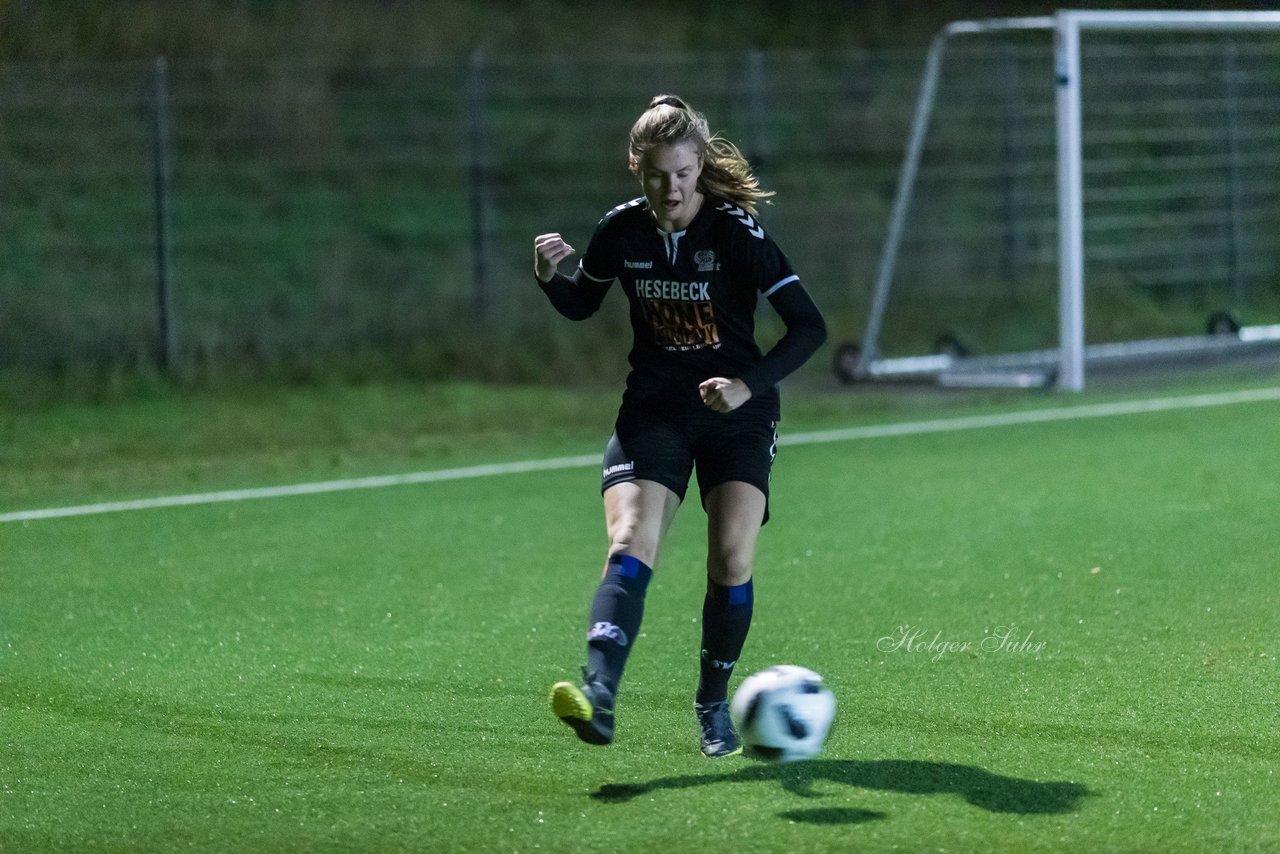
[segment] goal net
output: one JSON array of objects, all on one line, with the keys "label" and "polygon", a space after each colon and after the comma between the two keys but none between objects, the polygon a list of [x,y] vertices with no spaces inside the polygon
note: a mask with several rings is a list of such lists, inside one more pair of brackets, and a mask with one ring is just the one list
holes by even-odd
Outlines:
[{"label": "goal net", "polygon": [[1063,388],[1083,388],[1084,366],[1276,345],[1280,340],[1280,13],[1060,13],[1055,17],[958,22],[938,36],[930,53],[862,341],[843,348],[836,367],[844,379],[930,377],[959,384],[1040,384],[1056,379]]}]

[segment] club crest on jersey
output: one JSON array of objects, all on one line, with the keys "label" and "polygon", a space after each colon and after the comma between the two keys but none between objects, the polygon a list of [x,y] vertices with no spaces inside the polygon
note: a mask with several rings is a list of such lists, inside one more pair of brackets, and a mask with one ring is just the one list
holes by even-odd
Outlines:
[{"label": "club crest on jersey", "polygon": [[694,259],[698,272],[708,272],[718,270],[720,266],[716,263],[714,250],[699,250],[694,254]]}]

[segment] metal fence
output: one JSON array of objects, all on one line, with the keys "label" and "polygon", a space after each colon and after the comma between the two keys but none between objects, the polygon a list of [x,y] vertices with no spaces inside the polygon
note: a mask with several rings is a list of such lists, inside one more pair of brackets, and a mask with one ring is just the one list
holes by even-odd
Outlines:
[{"label": "metal fence", "polygon": [[779,199],[763,216],[816,292],[831,306],[855,304],[851,283],[863,281],[875,253],[919,61],[917,54],[746,54],[583,59],[473,56],[465,63],[391,67],[254,66],[178,63],[0,67],[0,366],[54,367],[79,362],[276,358],[367,349],[401,351],[460,336],[529,337],[565,334],[531,279],[531,237],[542,230],[560,230],[582,249],[602,213],[639,192],[625,167],[626,130],[655,92],[677,91],[708,113],[713,125],[741,143]]},{"label": "metal fence", "polygon": [[[55,370],[69,365],[307,359],[375,352],[400,357],[466,338],[529,351],[589,334],[558,319],[532,282],[531,242],[538,231],[560,230],[581,250],[602,212],[639,192],[625,168],[626,131],[654,93],[673,91],[689,99],[746,152],[778,197],[762,216],[828,314],[837,337],[860,331],[923,62],[922,51],[860,51],[578,57],[472,55],[466,62],[426,62],[412,67],[189,63],[0,66],[0,368]],[[1019,290],[1040,288],[1037,267],[1055,240],[1043,170],[1051,160],[1052,73],[1047,44],[975,44],[945,72],[943,98],[894,296],[924,320],[904,326],[903,337],[936,322],[926,308],[957,295],[969,305],[975,292],[1004,295],[1009,327],[1018,327]],[[1203,226],[1249,247],[1231,263],[1232,286],[1254,295],[1276,285],[1275,182],[1258,164],[1276,151],[1274,125],[1220,130],[1233,109],[1241,117],[1271,96],[1234,77],[1252,65],[1246,50],[1215,94],[1157,95],[1171,118],[1197,105],[1196,133],[1234,162],[1198,159],[1201,183],[1236,180],[1236,226]],[[1123,218],[1094,226],[1118,245],[1178,243],[1180,231],[1122,237]],[[1158,184],[1119,193],[1122,204],[1161,195]],[[1158,151],[1168,140],[1131,140],[1130,157]],[[1235,107],[1222,107],[1221,87],[1237,86]],[[608,309],[618,321],[622,301],[614,296]]]}]

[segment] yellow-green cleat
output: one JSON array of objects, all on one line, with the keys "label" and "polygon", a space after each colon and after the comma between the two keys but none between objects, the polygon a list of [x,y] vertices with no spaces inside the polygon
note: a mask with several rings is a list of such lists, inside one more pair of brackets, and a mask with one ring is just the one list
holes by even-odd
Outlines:
[{"label": "yellow-green cleat", "polygon": [[584,671],[584,683],[580,686],[567,681],[556,682],[551,688],[550,700],[553,713],[576,733],[583,742],[596,745],[606,745],[612,743],[614,731],[613,696],[602,684],[593,680]]}]

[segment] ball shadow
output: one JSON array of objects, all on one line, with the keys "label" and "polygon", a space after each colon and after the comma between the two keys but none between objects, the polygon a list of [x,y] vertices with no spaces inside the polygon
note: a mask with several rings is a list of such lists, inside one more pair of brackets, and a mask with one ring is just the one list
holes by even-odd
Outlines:
[{"label": "ball shadow", "polygon": [[798,823],[825,825],[846,825],[859,824],[886,818],[887,814],[881,812],[851,808],[819,808],[817,809],[802,809],[790,810],[779,813],[779,817]]}]

